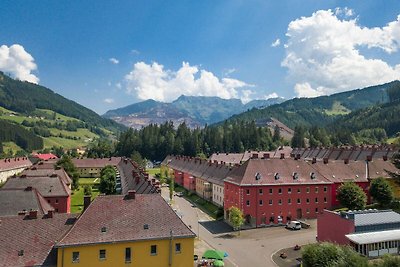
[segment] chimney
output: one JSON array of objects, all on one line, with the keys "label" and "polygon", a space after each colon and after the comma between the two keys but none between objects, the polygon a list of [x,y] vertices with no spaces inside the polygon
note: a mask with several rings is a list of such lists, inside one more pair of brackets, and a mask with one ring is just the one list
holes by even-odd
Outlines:
[{"label": "chimney", "polygon": [[156,179],[154,178],[151,179],[152,184],[155,184],[156,183]]},{"label": "chimney", "polygon": [[136,191],[134,190],[129,190],[128,193],[127,198],[130,199],[135,199]]},{"label": "chimney", "polygon": [[323,163],[326,164],[328,163],[328,158],[323,158]]},{"label": "chimney", "polygon": [[316,157],[313,157],[312,160],[312,164],[315,164],[317,161]]},{"label": "chimney", "polygon": [[280,159],[284,159],[285,157],[285,153],[281,153],[280,155]]},{"label": "chimney", "polygon": [[388,159],[387,155],[384,155],[383,158],[384,161],[387,161]]},{"label": "chimney", "polygon": [[92,196],[86,195],[84,197],[84,211],[88,208],[91,202],[91,197]]},{"label": "chimney", "polygon": [[296,158],[298,161],[301,157],[301,154],[297,153],[299,154],[296,154]]},{"label": "chimney", "polygon": [[25,191],[32,191],[33,187],[32,189],[32,186],[27,186],[25,189]]},{"label": "chimney", "polygon": [[29,219],[37,219],[37,217],[38,211],[36,210],[30,210],[29,213]]},{"label": "chimney", "polygon": [[270,154],[268,153],[264,153],[263,158],[265,159],[269,159],[270,158]]},{"label": "chimney", "polygon": [[218,164],[218,160],[214,160],[214,162],[217,166]]},{"label": "chimney", "polygon": [[368,155],[367,157],[367,161],[372,161],[372,155]]},{"label": "chimney", "polygon": [[47,214],[47,218],[53,218],[53,216],[54,210],[49,210]]},{"label": "chimney", "polygon": [[344,163],[347,164],[349,163],[349,159],[347,157],[345,160],[344,158]]},{"label": "chimney", "polygon": [[252,159],[257,159],[258,158],[258,154],[257,153],[253,153],[252,155]]},{"label": "chimney", "polygon": [[20,211],[19,210],[18,215],[26,215],[26,211],[24,210]]}]

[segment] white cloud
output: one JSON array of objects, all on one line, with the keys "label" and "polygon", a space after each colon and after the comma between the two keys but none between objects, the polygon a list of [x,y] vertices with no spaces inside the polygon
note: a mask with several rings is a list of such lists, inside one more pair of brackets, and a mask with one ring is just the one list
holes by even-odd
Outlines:
[{"label": "white cloud", "polygon": [[280,39],[279,38],[275,40],[271,45],[271,47],[276,47],[280,45],[281,43]]},{"label": "white cloud", "polygon": [[196,66],[190,66],[189,63],[183,62],[181,67],[178,71],[165,70],[163,65],[157,63],[147,64],[143,62],[137,62],[130,73],[125,76],[125,80],[127,83],[127,92],[141,100],[152,99],[160,101],[169,102],[174,100],[181,95],[200,96],[216,96],[227,99],[232,98],[240,98],[248,101],[249,91],[241,89],[253,86],[239,80],[231,78],[224,78],[220,79],[211,72],[201,69]]},{"label": "white cloud", "polygon": [[277,98],[280,96],[275,92],[272,93],[264,96],[264,99]]},{"label": "white cloud", "polygon": [[[289,78],[294,81],[295,85],[294,89],[299,97],[309,97],[329,94],[391,81],[400,78],[400,64],[392,66],[380,58],[366,57],[362,54],[361,47],[368,49],[375,48],[389,54],[398,52],[400,44],[400,16],[394,21],[383,27],[368,28],[358,25],[357,19],[338,19],[338,11],[320,10],[307,17],[303,17],[289,23],[287,33],[288,41],[285,45],[286,56],[281,65],[287,67],[289,72]],[[353,11],[348,10],[339,10],[345,15],[353,15]]]},{"label": "white cloud", "polygon": [[115,100],[111,98],[106,98],[102,101],[107,104],[111,104],[115,102]]},{"label": "white cloud", "polygon": [[350,17],[354,16],[354,10],[347,7],[343,8],[335,8],[335,15],[337,16],[344,15],[346,17]]},{"label": "white cloud", "polygon": [[231,69],[226,69],[223,74],[225,76],[229,77],[230,75],[231,74],[237,71],[236,70],[235,68],[229,68]]},{"label": "white cloud", "polygon": [[115,84],[116,88],[121,89],[122,87],[121,83],[117,83]]},{"label": "white cloud", "polygon": [[110,60],[109,61],[113,64],[119,64],[119,60],[113,57],[108,59]]},{"label": "white cloud", "polygon": [[36,75],[32,74],[32,71],[36,70],[37,66],[33,58],[29,53],[25,51],[24,47],[18,44],[14,44],[9,47],[5,45],[0,46],[0,70],[4,72],[9,73],[16,78],[23,81],[27,81],[33,83],[38,83],[39,79]]},{"label": "white cloud", "polygon": [[139,55],[140,53],[141,52],[135,49],[133,49],[132,51],[131,49],[131,54],[135,55]]}]

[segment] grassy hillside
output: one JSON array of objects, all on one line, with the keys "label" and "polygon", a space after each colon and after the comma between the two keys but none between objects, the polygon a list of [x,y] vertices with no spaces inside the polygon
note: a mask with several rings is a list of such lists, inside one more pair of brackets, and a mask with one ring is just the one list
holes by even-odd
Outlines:
[{"label": "grassy hillside", "polygon": [[[36,127],[44,131],[42,135],[40,131],[35,134],[43,139],[44,147],[42,148],[61,147],[68,149],[86,146],[95,139],[100,138],[100,135],[92,132],[87,128],[87,124],[80,120],[57,113],[50,110],[42,109],[37,109],[32,112],[31,115],[27,115],[9,110],[3,107],[0,107],[0,119],[22,127],[33,133]],[[10,150],[14,152],[22,150],[21,146],[16,145],[15,142],[10,141],[3,143],[3,151],[7,152]],[[77,128],[69,131],[66,126],[72,122],[76,123]],[[106,135],[111,133],[105,129],[101,129]]]},{"label": "grassy hillside", "polygon": [[297,98],[289,100],[280,104],[273,105],[263,109],[254,109],[232,117],[228,120],[243,120],[247,121],[254,120],[258,120],[273,117],[277,119],[291,128],[295,128],[296,125],[313,126],[325,126],[353,111],[379,104],[389,103],[389,98],[387,90],[391,87],[400,85],[400,81],[395,81],[390,83],[336,94],[328,96],[324,96],[313,98]]},{"label": "grassy hillside", "polygon": [[88,124],[89,128],[106,128],[116,132],[125,128],[123,126],[109,119],[103,118],[91,110],[71,100],[65,98],[49,89],[39,85],[12,79],[0,72],[0,106],[27,116],[38,110],[43,109],[49,110],[68,117],[77,119]]}]

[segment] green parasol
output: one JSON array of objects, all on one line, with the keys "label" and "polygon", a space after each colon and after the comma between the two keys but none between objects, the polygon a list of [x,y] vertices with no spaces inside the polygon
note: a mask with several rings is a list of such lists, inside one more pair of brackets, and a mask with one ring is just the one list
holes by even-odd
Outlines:
[{"label": "green parasol", "polygon": [[224,258],[225,251],[224,253],[224,251],[212,250],[208,250],[203,254],[203,258],[210,259],[223,260]]}]

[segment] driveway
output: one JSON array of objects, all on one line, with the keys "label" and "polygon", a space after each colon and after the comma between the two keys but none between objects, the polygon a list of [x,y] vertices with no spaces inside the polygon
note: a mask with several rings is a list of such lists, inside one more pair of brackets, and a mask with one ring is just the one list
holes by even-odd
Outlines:
[{"label": "driveway", "polygon": [[[190,203],[182,197],[174,197],[172,206],[182,216],[182,220],[196,233],[200,240],[195,242],[203,242],[206,244],[195,246],[204,249],[210,247],[220,250],[226,251],[229,255],[225,260],[226,266],[249,266],[253,267],[276,266],[271,257],[275,252],[283,248],[293,247],[297,244],[302,245],[315,242],[316,230],[316,223],[314,219],[307,222],[312,226],[308,229],[303,229],[296,231],[287,230],[283,227],[274,227],[243,230],[240,233],[231,231],[233,230],[223,222],[216,221],[196,207],[191,207]],[[163,197],[168,199],[168,188],[163,188],[162,193]],[[204,251],[195,249],[195,254],[200,256]]]}]

